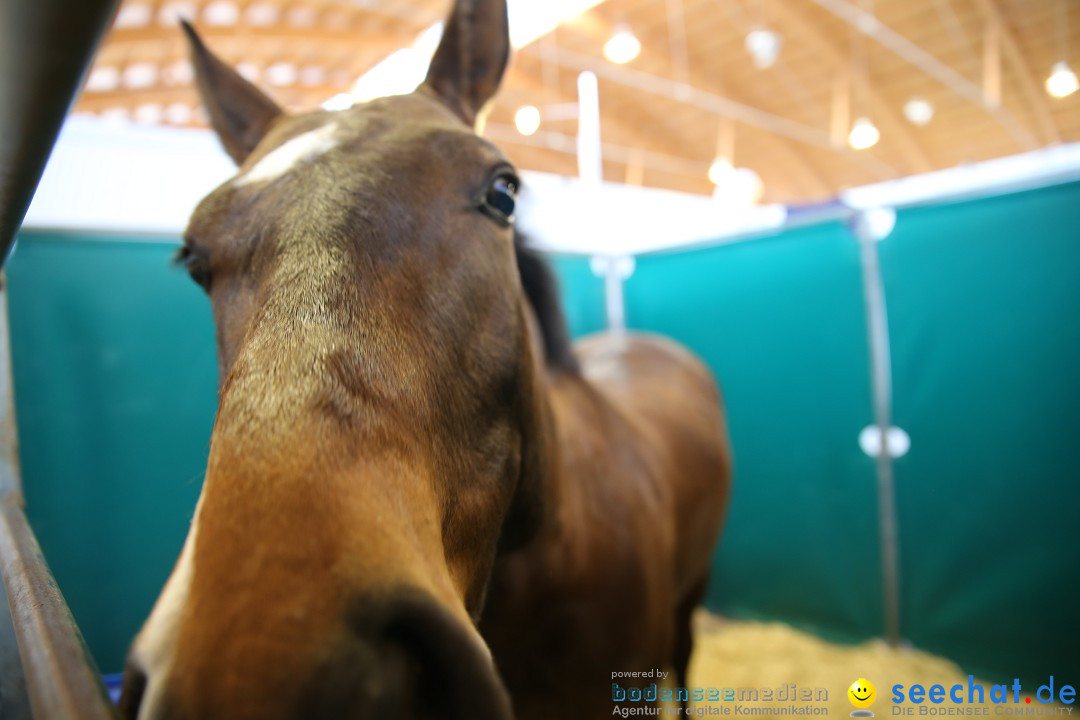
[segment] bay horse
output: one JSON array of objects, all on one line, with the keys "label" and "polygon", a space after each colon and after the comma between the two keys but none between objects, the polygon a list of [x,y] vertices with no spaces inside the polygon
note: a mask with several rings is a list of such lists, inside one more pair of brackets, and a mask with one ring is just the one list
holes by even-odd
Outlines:
[{"label": "bay horse", "polygon": [[239,173],[202,200],[191,218],[178,259],[209,295],[216,327],[221,388],[204,483],[180,557],[129,654],[120,706],[122,716],[152,720],[350,718],[495,720],[610,715],[610,672],[672,666],[683,683],[691,645],[689,614],[700,600],[726,504],[730,469],[724,415],[710,374],[687,351],[658,338],[625,334],[596,336],[571,348],[550,271],[514,232],[513,209],[519,179],[504,155],[472,129],[501,80],[509,54],[505,0],[457,0],[423,84],[414,92],[339,110],[290,115],[213,55],[187,24],[199,90],[212,124]]}]

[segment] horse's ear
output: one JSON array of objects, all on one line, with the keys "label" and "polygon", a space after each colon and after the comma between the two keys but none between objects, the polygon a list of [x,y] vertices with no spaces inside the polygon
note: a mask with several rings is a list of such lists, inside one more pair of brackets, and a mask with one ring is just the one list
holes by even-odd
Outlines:
[{"label": "horse's ear", "polygon": [[507,64],[510,48],[506,0],[458,0],[445,26],[441,41],[433,57],[425,82],[448,106],[470,126],[474,125],[481,110],[497,89]]},{"label": "horse's ear", "polygon": [[241,164],[264,136],[272,122],[283,113],[280,107],[255,86],[211,53],[194,29],[187,21],[180,21],[190,42],[192,58],[198,89],[212,126],[218,135],[226,151],[237,164]]}]

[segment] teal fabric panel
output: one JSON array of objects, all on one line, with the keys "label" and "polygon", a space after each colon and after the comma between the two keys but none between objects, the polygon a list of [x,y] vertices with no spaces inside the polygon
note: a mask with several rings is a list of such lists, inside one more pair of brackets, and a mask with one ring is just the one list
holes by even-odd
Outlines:
[{"label": "teal fabric panel", "polygon": [[688,252],[638,258],[636,271],[626,284],[628,326],[670,336],[692,349],[709,365],[724,390],[735,462],[733,495],[727,525],[717,555],[707,604],[729,615],[780,618],[835,637],[854,638],[881,633],[881,589],[874,464],[858,449],[857,436],[872,419],[862,284],[857,246],[843,226],[831,224],[787,233],[782,236]]},{"label": "teal fabric panel", "polygon": [[974,672],[1005,680],[1017,677],[1037,685],[1049,678],[1080,680],[1078,598],[1080,594],[1080,472],[1077,459],[1080,418],[1080,235],[1077,229],[1080,183],[990,199],[900,212],[894,234],[880,245],[891,330],[896,423],[911,434],[911,453],[896,463],[904,636],[919,647],[951,657]]},{"label": "teal fabric panel", "polygon": [[175,245],[22,233],[7,271],[17,418],[27,513],[47,560],[102,672],[121,671],[127,647],[149,610],[179,553],[201,484],[216,403],[216,357],[209,303],[183,272],[169,265]]},{"label": "teal fabric panel", "polygon": [[556,274],[560,288],[563,307],[569,329],[573,338],[602,330],[606,327],[603,280],[592,272],[589,258],[580,256],[562,255],[548,255],[547,258]]}]

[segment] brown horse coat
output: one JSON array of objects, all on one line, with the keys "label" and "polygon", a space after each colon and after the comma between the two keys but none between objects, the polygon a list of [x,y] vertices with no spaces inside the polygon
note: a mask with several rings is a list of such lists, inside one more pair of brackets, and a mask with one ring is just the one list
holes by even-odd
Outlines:
[{"label": "brown horse coat", "polygon": [[458,0],[424,84],[416,91],[335,113],[288,115],[208,51],[191,31],[198,82],[213,125],[241,172],[202,200],[189,225],[180,259],[210,296],[217,330],[221,386],[205,481],[187,540],[171,576],[129,655],[120,712],[144,720],[350,718],[509,720],[512,711],[499,670],[520,718],[542,718],[572,710],[589,716],[604,705],[611,671],[671,663],[681,673],[690,652],[689,613],[700,598],[726,495],[728,463],[721,410],[707,372],[684,351],[663,340],[618,336],[588,340],[571,355],[556,305],[527,278],[528,255],[514,241],[510,208],[517,179],[504,155],[469,129],[500,82],[509,48],[504,0]]},{"label": "brown horse coat", "polygon": [[575,346],[581,372],[555,370],[549,376],[549,399],[557,439],[556,466],[547,489],[550,510],[531,543],[498,559],[480,628],[510,693],[518,720],[539,720],[569,713],[582,718],[610,717],[612,672],[675,669],[673,684],[684,686],[691,645],[690,614],[703,595],[713,549],[723,521],[729,492],[730,462],[725,422],[712,378],[699,361],[675,344],[655,336],[604,334],[585,339]]}]

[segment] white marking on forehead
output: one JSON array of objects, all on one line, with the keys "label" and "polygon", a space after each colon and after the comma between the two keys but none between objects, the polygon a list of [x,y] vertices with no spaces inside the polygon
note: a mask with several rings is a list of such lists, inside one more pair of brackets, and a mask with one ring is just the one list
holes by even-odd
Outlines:
[{"label": "white marking on forehead", "polygon": [[300,163],[323,154],[335,147],[337,143],[334,137],[337,126],[336,121],[325,125],[292,138],[263,157],[249,170],[235,179],[234,184],[239,186],[276,179],[285,174]]}]

